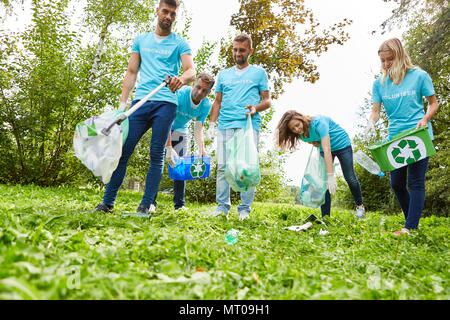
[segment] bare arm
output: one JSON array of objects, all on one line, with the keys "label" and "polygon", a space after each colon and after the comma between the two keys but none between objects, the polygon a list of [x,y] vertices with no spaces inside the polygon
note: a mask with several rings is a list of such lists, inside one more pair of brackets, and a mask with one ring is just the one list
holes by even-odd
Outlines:
[{"label": "bare arm", "polygon": [[184,85],[194,80],[195,80],[196,70],[195,72],[195,67],[193,61],[192,55],[190,54],[184,54],[181,56],[181,60],[184,72],[183,73],[180,77],[172,77],[171,81],[169,85],[169,89],[173,92],[174,92],[179,89]]},{"label": "bare arm", "polygon": [[324,153],[324,157],[326,168],[327,174],[332,174],[333,172],[333,167],[331,151],[330,142],[330,137],[328,134],[327,136],[321,139],[321,145]]},{"label": "bare arm", "polygon": [[253,117],[256,112],[261,112],[267,109],[271,106],[271,101],[270,92],[268,91],[261,91],[260,94],[261,99],[259,104],[254,106],[250,105],[246,106],[245,108],[250,110],[250,115]]},{"label": "bare arm", "polygon": [[210,121],[211,122],[215,123],[217,121],[219,114],[221,106],[222,98],[222,92],[217,92],[215,98],[215,99],[211,108],[211,112]]},{"label": "bare arm", "polygon": [[130,93],[134,87],[137,76],[139,70],[141,58],[140,60],[140,53],[134,53],[136,52],[132,53],[128,63],[127,71],[123,81],[121,99],[120,97],[120,102],[124,102],[126,103],[130,94]]},{"label": "bare arm", "polygon": [[381,103],[373,103],[372,110],[372,112],[369,118],[369,120],[373,120],[374,124],[375,123],[379,120],[380,115],[380,111]]},{"label": "bare arm", "polygon": [[169,130],[169,133],[168,138],[166,143],[166,147],[171,146],[172,146],[171,139],[171,133]]},{"label": "bare arm", "polygon": [[205,150],[203,134],[203,125],[201,122],[197,121],[196,120],[194,127],[194,139],[196,143],[199,150],[200,156],[205,156],[207,155]]},{"label": "bare arm", "polygon": [[427,111],[425,115],[418,123],[416,127],[417,128],[421,127],[422,126],[427,126],[429,120],[431,120],[431,119],[437,111],[439,107],[436,95],[434,95],[426,97],[429,103]]}]

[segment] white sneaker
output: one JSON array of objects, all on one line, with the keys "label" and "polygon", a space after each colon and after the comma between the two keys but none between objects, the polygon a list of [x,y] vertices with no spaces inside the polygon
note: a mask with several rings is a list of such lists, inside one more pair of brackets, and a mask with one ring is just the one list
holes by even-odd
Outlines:
[{"label": "white sneaker", "polygon": [[155,213],[156,212],[156,208],[155,205],[151,204],[149,208],[149,213]]},{"label": "white sneaker", "polygon": [[187,211],[189,209],[187,207],[183,206],[177,209],[175,209],[175,212],[183,211]]},{"label": "white sneaker", "polygon": [[366,218],[365,217],[365,210],[364,206],[360,206],[362,207],[357,207],[356,210],[356,217],[360,219]]},{"label": "white sneaker", "polygon": [[249,218],[250,213],[246,211],[242,211],[244,212],[239,212],[239,221],[241,221]]}]

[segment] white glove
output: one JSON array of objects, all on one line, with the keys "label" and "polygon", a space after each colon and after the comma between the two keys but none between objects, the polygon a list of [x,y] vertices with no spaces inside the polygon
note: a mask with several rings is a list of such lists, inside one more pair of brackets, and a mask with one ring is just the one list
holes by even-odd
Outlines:
[{"label": "white glove", "polygon": [[334,194],[336,192],[337,186],[336,177],[335,179],[334,173],[327,173],[327,187],[330,193],[330,194]]},{"label": "white glove", "polygon": [[172,146],[166,146],[166,158],[169,165],[173,168],[176,166],[175,160],[179,158],[179,157],[175,150],[173,150]]},{"label": "white glove", "polygon": [[126,109],[127,103],[125,102],[120,102],[119,105],[119,110],[123,111],[124,110]]},{"label": "white glove", "polygon": [[216,136],[216,123],[214,123],[210,122],[210,124],[208,130],[207,129],[205,136],[206,134],[206,139],[210,141]]},{"label": "white glove", "polygon": [[375,122],[371,119],[368,120],[368,121],[364,132],[366,140],[368,139],[370,133],[372,132],[374,134],[376,133],[375,126]]}]

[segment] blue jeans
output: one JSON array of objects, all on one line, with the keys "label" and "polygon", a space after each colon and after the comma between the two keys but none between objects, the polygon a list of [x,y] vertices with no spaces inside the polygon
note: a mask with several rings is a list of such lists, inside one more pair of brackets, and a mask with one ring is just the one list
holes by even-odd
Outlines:
[{"label": "blue jeans", "polygon": [[[227,129],[223,130],[218,130],[217,139],[217,164],[216,187],[216,200],[218,204],[217,210],[227,214],[231,207],[230,194],[230,187],[225,178],[225,172],[227,155],[226,150],[226,142],[232,138],[236,132],[245,129]],[[252,204],[254,199],[255,186],[247,191],[240,191],[241,205],[238,205],[238,212],[246,212],[250,213]],[[258,149],[259,135],[259,131],[253,129],[255,143]]]},{"label": "blue jeans", "polygon": [[[152,204],[156,205],[156,199],[160,182],[162,177],[164,160],[164,151],[169,132],[174,120],[176,113],[176,105],[170,102],[158,101],[147,101],[136,111],[129,117],[129,131],[127,139],[122,149],[122,154],[118,165],[106,187],[103,202],[104,204],[112,206],[114,203],[119,189],[124,180],[128,161],[141,137],[146,133],[148,129],[152,128],[152,132],[150,148],[150,163],[146,178],[145,190],[140,205],[148,207]],[[132,106],[139,101],[134,99]]]},{"label": "blue jeans", "polygon": [[[362,195],[360,185],[355,173],[354,169],[353,160],[353,151],[351,145],[342,149],[331,152],[332,158],[333,163],[336,156],[340,163],[343,174],[346,181],[350,189],[352,195],[354,199],[356,205],[358,206],[363,204]],[[325,203],[321,207],[322,217],[326,215],[330,215],[331,207],[331,196],[329,190],[327,190],[325,196]],[[323,155],[323,152],[320,153]]]},{"label": "blue jeans", "polygon": [[[391,171],[390,178],[391,186],[401,207],[405,217],[405,228],[410,229],[417,229],[423,211],[425,199],[425,176],[429,159],[428,157],[412,164]],[[407,187],[407,183],[409,188],[409,193]]]},{"label": "blue jeans", "polygon": [[[177,131],[171,130],[171,141],[173,149],[175,150],[180,157],[185,155],[187,152],[188,141],[187,140],[187,134]],[[174,191],[173,200],[175,209],[178,209],[184,206],[185,202],[185,186],[186,180],[173,180],[173,193]]]}]

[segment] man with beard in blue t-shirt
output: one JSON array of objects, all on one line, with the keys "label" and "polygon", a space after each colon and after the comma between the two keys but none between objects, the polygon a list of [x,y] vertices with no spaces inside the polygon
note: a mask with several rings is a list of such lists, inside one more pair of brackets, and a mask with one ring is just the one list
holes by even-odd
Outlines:
[{"label": "man with beard in blue t-shirt", "polygon": [[[99,212],[112,212],[114,203],[119,189],[124,180],[128,161],[141,137],[152,127],[152,135],[150,149],[150,165],[147,173],[144,194],[136,213],[143,214],[154,213],[156,209],[156,199],[160,182],[162,177],[164,160],[164,148],[173,122],[176,114],[177,102],[177,96],[175,92],[184,85],[195,79],[195,69],[190,48],[187,42],[180,36],[171,31],[176,18],[178,8],[180,4],[178,0],[160,0],[157,10],[157,24],[155,32],[151,32],[139,35],[134,40],[132,51],[127,70],[123,83],[119,109],[125,109],[128,98],[135,84],[139,72],[140,78],[135,94],[132,106],[162,83],[166,74],[172,76],[169,86],[163,88],[129,117],[129,131],[127,139],[122,149],[122,154],[118,165],[105,189],[103,201],[93,210]],[[179,69],[182,65],[184,73],[178,78]]]},{"label": "man with beard in blue t-shirt", "polygon": [[[233,44],[233,55],[235,66],[219,71],[216,87],[216,97],[211,110],[211,122],[209,130],[214,131],[216,119],[218,122],[217,145],[217,166],[216,199],[218,206],[216,210],[212,215],[217,216],[224,214],[228,217],[228,213],[231,207],[230,196],[230,186],[225,178],[226,158],[226,142],[232,138],[237,132],[245,128],[247,116],[251,116],[255,143],[258,146],[261,117],[259,113],[269,108],[271,103],[267,74],[263,68],[249,64],[248,58],[253,54],[252,40],[247,34],[243,33],[234,38]],[[249,218],[252,203],[254,199],[255,187],[240,193],[241,203],[238,208],[239,221]]]}]

